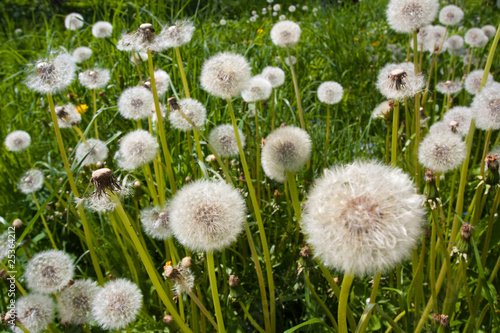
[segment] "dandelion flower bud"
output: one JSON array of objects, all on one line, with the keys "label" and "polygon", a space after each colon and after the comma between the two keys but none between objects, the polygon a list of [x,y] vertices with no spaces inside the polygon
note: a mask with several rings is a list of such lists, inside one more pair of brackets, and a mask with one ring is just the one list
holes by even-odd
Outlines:
[{"label": "dandelion flower bud", "polygon": [[137,285],[125,279],[117,279],[107,283],[98,291],[93,300],[92,305],[92,314],[97,323],[104,329],[111,330],[118,330],[122,329],[135,320],[142,306],[142,302],[143,296]]},{"label": "dandelion flower bud", "polygon": [[158,151],[158,144],[148,131],[139,129],[129,133],[122,138],[119,149],[118,164],[121,168],[128,170],[133,170],[150,162],[154,159]]},{"label": "dandelion flower bud", "polygon": [[301,27],[296,23],[288,20],[284,20],[275,24],[271,30],[271,38],[274,44],[280,47],[286,47],[286,48],[295,46],[299,41],[301,33]]},{"label": "dandelion flower bud", "polygon": [[482,29],[478,28],[471,28],[466,32],[464,37],[465,43],[466,43],[472,47],[476,47],[480,48],[485,46],[488,42],[488,38],[485,34]]},{"label": "dandelion flower bud", "polygon": [[99,162],[103,162],[107,157],[108,153],[108,149],[105,142],[100,140],[94,139],[87,139],[86,143],[82,142],[76,147],[75,154],[75,160],[83,165],[88,165],[95,164]]},{"label": "dandelion flower bud", "polygon": [[399,169],[382,165],[376,162],[355,162],[349,165],[334,167],[325,171],[324,175],[317,180],[309,194],[301,224],[308,243],[314,250],[316,256],[320,258],[328,267],[358,276],[369,275],[390,269],[409,257],[423,231],[422,224],[425,212],[421,206],[423,197],[417,194],[410,178]]},{"label": "dandelion flower bud", "polygon": [[268,136],[262,151],[262,166],[265,173],[268,177],[279,182],[286,182],[286,171],[295,172],[300,170],[310,157],[311,151],[311,141],[307,132],[297,127],[291,126],[285,126],[275,130]]},{"label": "dandelion flower bud", "polygon": [[137,120],[144,119],[150,116],[152,106],[154,103],[153,95],[151,91],[146,88],[142,87],[133,87],[125,90],[120,96],[118,103],[118,109],[120,113],[124,118],[129,119]]},{"label": "dandelion flower bud", "polygon": [[441,93],[444,94],[455,94],[461,91],[462,91],[463,88],[461,80],[458,79],[454,81],[449,81],[439,82],[436,86],[436,90]]},{"label": "dandelion flower bud", "polygon": [[484,130],[495,130],[500,129],[500,84],[495,85],[489,85],[484,87],[474,98],[471,107],[477,128]]},{"label": "dandelion flower bud", "polygon": [[442,8],[439,13],[439,22],[444,25],[451,25],[449,26],[457,25],[463,19],[464,15],[464,13],[460,7],[453,5],[449,5]]},{"label": "dandelion flower bud", "polygon": [[393,108],[393,103],[390,102],[392,101],[384,101],[377,106],[372,113],[372,118],[378,118],[387,119],[391,112]]},{"label": "dandelion flower bud", "polygon": [[173,235],[170,226],[169,209],[165,206],[152,206],[141,210],[141,220],[144,230],[147,235],[156,239],[163,240],[169,239]]},{"label": "dandelion flower bud", "polygon": [[244,101],[249,102],[254,102],[268,99],[271,95],[272,89],[271,83],[266,79],[260,76],[255,76],[250,79],[247,87],[241,94]]},{"label": "dandelion flower bud", "polygon": [[17,130],[10,133],[6,136],[4,141],[6,148],[10,151],[16,152],[21,151],[26,149],[30,146],[31,140],[31,139],[30,135],[26,132],[21,130]]},{"label": "dandelion flower bud", "polygon": [[197,127],[203,126],[206,120],[206,110],[202,103],[194,99],[188,98],[182,99],[176,102],[175,98],[168,99],[172,110],[169,115],[169,120],[173,127],[180,130],[185,131],[189,131],[194,129],[190,122],[185,119],[181,113],[181,112]]},{"label": "dandelion flower bud", "polygon": [[110,71],[107,69],[92,69],[79,73],[78,77],[81,84],[85,87],[89,89],[101,89],[105,87],[108,83],[110,79]]},{"label": "dandelion flower bud", "polygon": [[113,29],[113,27],[111,23],[104,21],[97,21],[92,27],[92,33],[95,37],[100,39],[105,38],[111,37]]},{"label": "dandelion flower bud", "polygon": [[69,324],[80,325],[88,324],[92,320],[91,307],[93,301],[99,289],[95,282],[89,279],[77,280],[70,286],[64,289],[59,295],[57,299],[60,320],[63,325]]},{"label": "dandelion flower bud", "polygon": [[436,172],[446,173],[448,171],[456,169],[464,161],[466,154],[466,146],[461,137],[450,132],[443,132],[433,131],[428,134],[420,144],[418,152],[418,157],[419,161],[425,168],[430,169]]},{"label": "dandelion flower bud", "polygon": [[163,47],[164,48],[179,47],[189,42],[193,35],[195,28],[192,22],[187,20],[186,20],[176,22],[173,26],[163,28],[161,32],[158,37]]},{"label": "dandelion flower bud", "polygon": [[26,85],[32,90],[45,94],[49,93],[52,94],[61,91],[71,84],[75,76],[76,66],[74,62],[73,57],[66,53],[63,53],[56,56],[52,61],[44,60],[38,61],[26,79]]},{"label": "dandelion flower bud", "polygon": [[42,171],[38,169],[32,169],[25,172],[25,173],[21,178],[18,183],[18,187],[22,193],[27,194],[40,190],[43,185],[44,180],[44,176]]},{"label": "dandelion flower bud", "polygon": [[444,122],[450,127],[451,131],[462,136],[467,135],[469,131],[472,118],[472,112],[471,108],[458,106],[454,107],[446,112],[443,118],[443,122]]},{"label": "dandelion flower bud", "polygon": [[263,70],[261,74],[262,77],[268,80],[273,88],[277,88],[283,84],[285,79],[285,75],[284,71],[280,68],[271,66],[266,66]]},{"label": "dandelion flower bud", "polygon": [[143,23],[137,30],[128,34],[123,35],[117,44],[117,49],[124,51],[145,51],[149,50],[158,52],[162,50],[162,48],[159,42],[152,24],[148,23]]},{"label": "dandelion flower bud", "polygon": [[[466,77],[464,83],[465,88],[469,94],[474,95],[476,95],[479,91],[480,86],[484,72],[484,70],[479,69],[481,70],[475,70],[469,73]],[[485,85],[489,85],[490,83],[494,81],[493,77],[492,75],[488,73],[487,80]]]},{"label": "dandelion flower bud", "polygon": [[200,80],[203,89],[215,96],[222,98],[230,98],[238,96],[247,86],[251,76],[250,66],[248,62],[243,56],[228,52],[223,52],[209,58],[203,65]]},{"label": "dandelion flower bud", "polygon": [[84,21],[83,16],[78,13],[69,13],[65,18],[64,22],[66,29],[71,30],[77,30],[81,28],[84,24]]},{"label": "dandelion flower bud", "polygon": [[202,180],[198,180],[190,183],[177,192],[170,204],[170,220],[172,231],[179,242],[191,250],[198,251],[213,252],[222,250],[234,242],[243,229],[243,224],[246,220],[246,206],[243,198],[239,191],[227,183]]},{"label": "dandelion flower bud", "polygon": [[390,0],[386,13],[388,22],[391,28],[396,31],[402,33],[410,33],[430,24],[434,20],[437,15],[439,7],[439,1],[435,0]]},{"label": "dandelion flower bud", "polygon": [[[208,139],[209,142],[217,153],[222,157],[229,157],[238,156],[239,152],[237,143],[233,127],[231,124],[223,124],[225,125],[220,125],[211,130]],[[242,131],[239,128],[238,131],[243,149],[245,146],[245,137]]]},{"label": "dandelion flower bud", "polygon": [[379,90],[386,98],[396,100],[401,100],[407,97],[412,97],[423,89],[425,84],[423,75],[415,75],[413,63],[407,62],[409,63],[392,64],[388,64],[380,70],[377,82],[377,87]]},{"label": "dandelion flower bud", "polygon": [[335,104],[339,103],[342,99],[343,95],[343,90],[342,86],[338,83],[333,81],[328,81],[322,83],[318,88],[317,94],[318,98],[322,103],[329,104]]},{"label": "dandelion flower bud", "polygon": [[489,39],[494,37],[496,33],[496,28],[492,25],[485,25],[487,26],[483,26],[482,29],[485,34]]},{"label": "dandelion flower bud", "polygon": [[445,43],[448,50],[456,51],[462,48],[464,44],[464,40],[462,36],[458,35],[453,35],[449,37],[448,37]]},{"label": "dandelion flower bud", "polygon": [[63,289],[73,277],[74,271],[74,262],[66,252],[57,250],[49,250],[38,253],[29,260],[25,270],[25,276],[28,287],[37,292],[45,294],[51,294]]},{"label": "dandelion flower bud", "polygon": [[[36,333],[44,331],[48,325],[52,323],[55,313],[55,308],[53,300],[48,295],[34,294],[25,295],[19,298],[16,303],[16,310],[17,318],[22,324],[22,325],[32,333]],[[17,333],[22,330],[16,330]]]},{"label": "dandelion flower bud", "polygon": [[89,59],[92,55],[92,51],[90,48],[86,47],[77,47],[73,52],[72,54],[73,60],[76,63],[81,63]]},{"label": "dandelion flower bud", "polygon": [[75,106],[71,104],[64,106],[59,106],[55,107],[55,112],[57,117],[57,121],[60,128],[70,128],[79,124],[81,120],[81,116],[78,112]]}]

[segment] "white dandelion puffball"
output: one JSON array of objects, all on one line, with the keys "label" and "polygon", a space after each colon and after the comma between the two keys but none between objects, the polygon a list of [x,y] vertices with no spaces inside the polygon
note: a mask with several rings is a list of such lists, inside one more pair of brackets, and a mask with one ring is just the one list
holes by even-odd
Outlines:
[{"label": "white dandelion puffball", "polygon": [[495,26],[491,25],[485,25],[487,26],[483,26],[482,29],[486,36],[490,39],[494,37],[496,33],[496,29]]},{"label": "white dandelion puffball", "polygon": [[84,24],[84,20],[82,15],[78,13],[69,13],[65,18],[64,22],[66,29],[71,30],[77,30],[81,28]]},{"label": "white dandelion puffball", "polygon": [[171,80],[169,75],[164,71],[160,69],[155,69],[154,72],[155,83],[158,97],[160,98],[164,96],[168,90]]},{"label": "white dandelion puffball", "polygon": [[[423,48],[431,53],[436,52],[439,50],[439,52],[441,52],[445,50],[446,45],[444,41],[446,34],[446,28],[442,26],[438,25],[434,26],[431,26],[428,37],[425,41],[423,45]],[[443,45],[441,49],[438,49],[442,46],[440,45]]]},{"label": "white dandelion puffball", "polygon": [[342,86],[338,83],[333,81],[323,82],[318,88],[317,93],[318,98],[322,103],[329,104],[335,104],[339,103],[342,99],[343,95],[343,90]]},{"label": "white dandelion puffball", "polygon": [[243,56],[228,52],[223,52],[209,58],[203,65],[200,80],[203,89],[215,96],[226,99],[238,96],[247,86],[251,76],[250,66],[248,62]]},{"label": "white dandelion puffball", "polygon": [[296,6],[290,5],[292,6],[289,6],[288,10],[291,12],[295,12],[296,10]]},{"label": "white dandelion puffball", "polygon": [[431,24],[437,15],[439,7],[439,0],[391,0],[388,5],[386,13],[388,22],[391,28],[396,31],[402,33],[409,33],[428,25]]},{"label": "white dandelion puffball", "polygon": [[388,115],[389,115],[393,108],[391,105],[392,104],[388,101],[385,101],[381,103],[373,110],[372,114],[372,118],[376,118],[387,119]]},{"label": "white dandelion puffball", "polygon": [[83,279],[81,280],[77,280],[70,286],[66,288],[58,295],[57,300],[59,312],[59,317],[63,325],[69,324],[80,325],[88,324],[92,320],[91,307],[93,301],[100,288],[97,286],[96,282],[89,279]]},{"label": "white dandelion puffball", "polygon": [[82,142],[76,147],[75,154],[75,160],[83,165],[90,165],[105,161],[108,155],[108,149],[105,142],[100,140],[90,138],[92,139],[87,139],[86,143]]},{"label": "white dandelion puffball", "polygon": [[444,94],[455,94],[463,90],[462,80],[458,79],[454,81],[449,81],[439,82],[436,86],[436,90],[441,93]]},{"label": "white dandelion puffball", "polygon": [[151,109],[154,102],[153,95],[151,91],[144,87],[132,87],[126,89],[120,96],[118,102],[118,109],[120,113],[124,118],[129,119],[138,120],[148,118],[151,114]]},{"label": "white dandelion puffball", "polygon": [[[1,234],[0,235],[0,261],[2,261],[2,263],[5,258],[7,258],[11,250],[15,250],[16,244],[12,244],[9,239],[9,232],[8,230]],[[15,246],[13,247],[11,249],[11,246]]]},{"label": "white dandelion puffball", "polygon": [[[428,46],[431,41],[433,44],[432,31],[433,27],[432,25],[428,25],[419,29],[417,35],[417,46],[419,51],[429,50]],[[410,44],[411,48],[414,49],[413,35],[412,37],[412,41]]]},{"label": "white dandelion puffball", "polygon": [[74,271],[74,263],[70,256],[66,252],[57,250],[48,250],[37,253],[29,260],[25,270],[25,276],[28,287],[37,292],[44,294],[51,294],[63,289],[73,277]]},{"label": "white dandelion puffball", "polygon": [[107,69],[100,69],[96,68],[96,69],[89,70],[79,73],[78,77],[81,85],[89,89],[101,89],[105,87],[108,83],[110,79],[110,71]]},{"label": "white dandelion puffball", "polygon": [[423,219],[425,212],[421,205],[424,198],[418,194],[410,178],[398,168],[394,168],[375,162],[358,162],[342,166],[337,166],[325,171],[323,176],[317,180],[309,194],[301,223],[302,229],[315,253],[327,267],[358,276],[371,275],[389,270],[409,257],[423,231]]},{"label": "white dandelion puffball", "polygon": [[308,133],[300,128],[292,126],[285,126],[274,130],[269,135],[262,150],[262,157],[261,161],[264,172],[270,178],[279,182],[286,182],[286,171],[297,172],[302,168],[309,158],[311,153],[312,144]]},{"label": "white dandelion puffball", "polygon": [[90,48],[86,47],[78,47],[73,51],[72,56],[75,63],[81,63],[91,58],[92,54],[92,50]]},{"label": "white dandelion puffball", "polygon": [[131,51],[133,50],[138,52],[150,50],[152,51],[159,52],[163,50],[163,47],[160,42],[158,37],[155,33],[155,30],[152,24],[148,23],[144,23],[139,26],[139,29],[127,34],[122,35],[116,46],[118,50],[125,51]]},{"label": "white dandelion puffball", "polygon": [[169,115],[169,120],[173,127],[180,130],[185,131],[189,131],[195,128],[182,116],[181,112],[189,119],[193,122],[196,127],[200,127],[203,126],[206,120],[206,110],[202,103],[194,99],[189,98],[185,98],[180,100],[177,102],[179,109],[171,108],[171,111]]},{"label": "white dandelion puffball", "polygon": [[174,235],[181,244],[194,251],[214,252],[222,250],[234,242],[243,229],[243,225],[246,221],[246,207],[244,199],[238,190],[224,182],[198,180],[186,185],[177,192],[170,203],[170,224]]},{"label": "white dandelion puffball", "polygon": [[429,129],[429,133],[433,133],[448,132],[454,134],[456,134],[457,133],[453,131],[453,125],[451,126],[450,127],[449,123],[442,121],[437,121],[439,122],[435,122]]},{"label": "white dandelion puffball", "polygon": [[57,121],[60,128],[70,128],[77,125],[81,122],[81,115],[73,104],[67,104],[69,105],[55,107],[55,112],[57,117]]},{"label": "white dandelion puffball", "polygon": [[103,329],[112,330],[118,330],[122,329],[135,320],[142,306],[143,296],[137,285],[125,279],[117,279],[106,283],[98,292],[93,299],[92,306],[92,315],[94,319]]},{"label": "white dandelion puffball", "polygon": [[97,21],[92,27],[92,33],[94,37],[101,39],[111,37],[113,29],[113,27],[111,23],[104,21]]},{"label": "white dandelion puffball", "polygon": [[[239,152],[235,135],[233,127],[231,124],[224,124],[216,127],[212,129],[209,135],[208,140],[210,144],[218,154],[222,157],[229,157],[238,156]],[[243,149],[245,146],[245,137],[242,131],[238,129],[240,139]]]},{"label": "white dandelion puffball", "polygon": [[463,136],[467,135],[469,131],[472,118],[472,111],[470,108],[461,106],[456,106],[447,111],[444,115],[443,120],[451,129],[453,132]]},{"label": "white dandelion puffball", "polygon": [[[476,95],[479,91],[480,85],[484,74],[484,70],[479,69],[481,70],[475,70],[469,73],[466,77],[464,82],[464,86],[467,92],[472,95]],[[489,73],[488,72],[487,80],[485,86],[489,84],[494,81],[493,76]]]},{"label": "white dandelion puffball", "polygon": [[288,20],[284,20],[275,24],[272,28],[270,33],[272,41],[274,44],[280,47],[286,47],[286,48],[295,46],[299,41],[301,33],[301,27],[296,23]]},{"label": "white dandelion puffball", "polygon": [[476,47],[480,48],[485,46],[488,42],[488,38],[482,29],[478,28],[471,28],[466,32],[464,37],[465,43],[471,46],[472,47]]},{"label": "white dandelion puffball", "polygon": [[448,171],[453,170],[460,166],[465,158],[466,154],[466,145],[461,136],[453,134],[449,131],[433,131],[428,134],[420,144],[418,152],[418,158],[420,163],[426,168],[436,172],[446,173]]},{"label": "white dandelion puffball", "polygon": [[43,185],[44,180],[44,176],[42,171],[38,169],[32,169],[25,172],[25,173],[21,178],[18,183],[18,187],[22,193],[27,194],[35,192],[40,190]]},{"label": "white dandelion puffball", "polygon": [[285,75],[284,71],[280,68],[271,66],[266,66],[263,70],[261,74],[262,77],[268,80],[273,88],[276,88],[280,86],[284,83],[285,79]]},{"label": "white dandelion puffball", "polygon": [[155,139],[151,135],[148,131],[139,129],[125,135],[120,142],[120,147],[118,153],[118,166],[127,170],[133,170],[146,164],[152,161],[157,154],[159,146]]},{"label": "white dandelion puffball", "polygon": [[412,97],[423,89],[425,84],[424,76],[415,74],[413,63],[409,62],[408,63],[392,64],[388,64],[381,69],[378,76],[377,87],[382,94],[388,99],[401,100],[407,97]]},{"label": "white dandelion puffball", "polygon": [[474,98],[471,107],[477,128],[484,130],[495,130],[500,129],[500,84],[492,84],[484,87]]},{"label": "white dandelion puffball", "polygon": [[61,53],[51,60],[39,60],[32,69],[25,82],[29,89],[45,94],[52,94],[61,91],[71,84],[75,77],[76,66],[73,57],[66,53]]},{"label": "white dandelion puffball", "polygon": [[163,48],[179,47],[189,42],[192,38],[195,28],[193,22],[186,20],[176,22],[174,25],[167,27],[163,28],[158,37],[159,41]]},{"label": "white dandelion puffball", "polygon": [[280,4],[276,4],[273,6],[273,10],[276,11],[280,11],[281,9],[281,5]]},{"label": "white dandelion puffball", "polygon": [[163,240],[169,239],[173,235],[170,226],[170,214],[168,209],[166,205],[164,206],[152,206],[141,210],[141,216],[140,220],[147,235],[156,239]]},{"label": "white dandelion puffball", "polygon": [[9,151],[18,152],[26,149],[30,146],[31,140],[31,139],[30,135],[26,132],[21,130],[17,130],[10,133],[6,136],[4,142],[6,147]]},{"label": "white dandelion puffball", "polygon": [[439,22],[444,25],[451,25],[449,26],[457,25],[462,20],[464,16],[464,12],[463,11],[460,7],[453,5],[449,5],[442,8],[439,13]]},{"label": "white dandelion puffball", "polygon": [[272,89],[271,83],[266,79],[260,76],[253,76],[250,80],[246,89],[242,91],[241,95],[244,101],[249,102],[254,102],[268,99],[271,95]]},{"label": "white dandelion puffball", "polygon": [[[24,326],[27,329],[32,333],[36,333],[44,331],[48,325],[52,323],[55,313],[55,308],[53,300],[48,296],[34,293],[32,294],[28,294],[19,298],[16,303],[16,308],[17,318]],[[22,332],[19,328],[16,332]]]},{"label": "white dandelion puffball", "polygon": [[284,60],[285,64],[288,66],[292,66],[296,64],[297,62],[297,58],[294,56],[289,56],[291,57],[286,57]]},{"label": "white dandelion puffball", "polygon": [[462,48],[464,44],[464,40],[462,36],[458,35],[453,35],[447,38],[445,43],[448,50],[454,51],[458,50]]},{"label": "white dandelion puffball", "polygon": [[[151,115],[153,122],[158,122],[158,118],[156,113],[156,109],[154,103],[153,103],[151,111]],[[166,115],[166,109],[164,105],[160,103],[159,104],[160,113],[162,118],[163,119],[164,119]]]}]

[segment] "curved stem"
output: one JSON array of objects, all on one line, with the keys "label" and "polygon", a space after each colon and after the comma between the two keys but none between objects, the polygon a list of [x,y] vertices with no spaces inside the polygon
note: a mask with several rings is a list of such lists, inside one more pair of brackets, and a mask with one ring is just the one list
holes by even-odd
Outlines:
[{"label": "curved stem", "polygon": [[215,321],[213,317],[208,311],[205,306],[204,306],[200,300],[191,290],[187,290],[187,292],[189,296],[198,307],[205,317],[207,317],[207,318],[214,327],[216,329],[218,329],[217,323]]},{"label": "curved stem", "polygon": [[313,285],[311,283],[309,277],[309,273],[307,269],[304,272],[304,277],[307,285],[310,292],[314,298],[318,303],[325,313],[330,320],[335,331],[338,331],[338,327],[337,323],[334,318],[334,317],[330,311],[326,306],[325,304],[316,292]]},{"label": "curved stem", "polygon": [[225,332],[224,322],[220,304],[218,291],[217,284],[217,279],[215,273],[215,265],[212,251],[211,252],[206,253],[208,271],[214,306],[217,320],[218,332],[223,333]]}]

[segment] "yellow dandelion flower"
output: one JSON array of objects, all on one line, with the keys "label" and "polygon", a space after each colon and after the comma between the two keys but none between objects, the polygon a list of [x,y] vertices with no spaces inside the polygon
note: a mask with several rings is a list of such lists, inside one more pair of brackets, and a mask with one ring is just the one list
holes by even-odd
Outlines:
[{"label": "yellow dandelion flower", "polygon": [[359,41],[359,38],[358,37],[354,37],[354,41]]},{"label": "yellow dandelion flower", "polygon": [[377,41],[373,43],[372,42],[372,46],[376,47],[379,43],[379,41]]},{"label": "yellow dandelion flower", "polygon": [[76,105],[77,112],[80,114],[82,114],[87,111],[88,107],[89,106],[85,104],[81,104],[77,106]]},{"label": "yellow dandelion flower", "polygon": [[262,34],[263,33],[263,29],[258,29],[257,32],[258,34]]}]

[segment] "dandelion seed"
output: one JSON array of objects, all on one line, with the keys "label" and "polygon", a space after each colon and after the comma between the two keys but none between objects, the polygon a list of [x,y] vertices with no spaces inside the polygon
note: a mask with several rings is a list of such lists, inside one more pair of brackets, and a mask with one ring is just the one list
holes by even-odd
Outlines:
[{"label": "dandelion seed", "polygon": [[478,129],[487,130],[495,130],[500,129],[500,84],[491,84],[484,87],[474,98],[471,107],[476,126]]},{"label": "dandelion seed", "polygon": [[77,280],[70,286],[64,289],[59,295],[57,299],[60,320],[62,325],[72,324],[77,325],[82,325],[90,323],[92,319],[91,309],[91,305],[99,289],[95,282],[89,279]]},{"label": "dandelion seed", "polygon": [[93,36],[100,39],[107,38],[112,36],[113,27],[111,23],[104,21],[97,21],[92,27],[92,32]]},{"label": "dandelion seed", "polygon": [[81,120],[81,116],[74,105],[68,104],[69,105],[55,107],[55,112],[57,117],[57,121],[60,128],[70,128],[79,124]]},{"label": "dandelion seed", "polygon": [[84,26],[84,21],[83,16],[78,13],[69,13],[65,18],[64,22],[66,29],[71,30],[77,30]]},{"label": "dandelion seed", "polygon": [[323,82],[318,88],[317,93],[318,98],[322,103],[329,104],[335,104],[339,103],[342,99],[343,95],[343,90],[342,86],[338,83],[333,81]]},{"label": "dandelion seed", "polygon": [[173,127],[180,130],[185,131],[189,131],[195,128],[181,115],[181,111],[197,128],[203,126],[206,120],[206,110],[202,103],[194,99],[188,98],[182,99],[176,102],[175,98],[170,98],[169,101],[171,107],[171,111],[169,115],[169,120]]},{"label": "dandelion seed", "polygon": [[[208,140],[210,144],[218,154],[222,157],[229,157],[238,156],[239,152],[237,143],[234,131],[233,126],[229,124],[223,124],[225,125],[220,125],[211,130],[209,135]],[[245,137],[242,131],[238,129],[239,136],[241,141],[242,147],[243,149],[245,146]]]},{"label": "dandelion seed", "polygon": [[287,48],[295,46],[299,41],[301,33],[301,28],[297,23],[290,21],[286,20],[275,24],[271,30],[271,38],[274,44],[278,46]]},{"label": "dandelion seed", "polygon": [[169,27],[165,27],[161,32],[158,37],[160,41],[162,48],[180,47],[184,45],[189,42],[192,38],[195,28],[192,22],[187,20],[177,22],[173,25]]},{"label": "dandelion seed", "polygon": [[485,25],[487,26],[483,26],[482,29],[484,33],[489,39],[494,38],[494,37],[496,33],[496,28],[492,25]]},{"label": "dandelion seed", "polygon": [[146,164],[151,162],[157,154],[159,145],[153,137],[152,137],[150,133],[144,130],[139,129],[125,135],[121,140],[117,158],[119,167],[128,170],[133,170]]},{"label": "dandelion seed", "polygon": [[41,332],[46,329],[47,326],[52,323],[54,317],[55,311],[53,300],[49,296],[34,293],[22,296],[16,301],[16,312],[17,318],[23,325],[27,329],[32,333],[36,333]]},{"label": "dandelion seed", "polygon": [[436,90],[441,93],[444,94],[455,94],[461,91],[462,91],[463,88],[461,80],[456,79],[458,80],[453,81],[449,81],[439,82],[436,86]]},{"label": "dandelion seed", "polygon": [[75,75],[76,66],[74,62],[73,57],[66,53],[61,53],[52,60],[39,60],[31,70],[25,82],[29,89],[45,94],[53,94],[62,90],[73,82]]},{"label": "dandelion seed", "polygon": [[241,94],[244,101],[249,102],[254,102],[268,99],[271,95],[272,89],[271,83],[266,79],[260,76],[254,76],[249,80],[247,88]]},{"label": "dandelion seed", "polygon": [[428,134],[420,144],[418,152],[418,157],[419,161],[425,168],[433,170],[435,172],[445,173],[460,166],[465,158],[466,152],[466,146],[460,136],[454,134],[449,131],[444,132],[440,131],[434,131]]},{"label": "dandelion seed", "polygon": [[[464,86],[467,92],[472,95],[476,95],[479,91],[480,86],[484,72],[483,70],[477,70],[470,72],[466,77],[464,82]],[[488,73],[486,84],[487,85],[491,84],[494,80],[492,75]]]},{"label": "dandelion seed", "polygon": [[30,146],[31,140],[31,139],[30,135],[26,132],[21,130],[17,130],[10,133],[5,137],[4,143],[6,147],[9,151],[17,152],[22,151],[26,149]]},{"label": "dandelion seed", "polygon": [[422,90],[425,84],[423,75],[414,73],[414,64],[409,62],[408,63],[394,64],[388,64],[380,70],[377,83],[377,87],[379,90],[386,98],[396,100],[401,100],[407,97],[411,97],[413,96]]},{"label": "dandelion seed", "polygon": [[441,24],[446,25],[453,26],[458,24],[462,20],[464,16],[464,12],[463,11],[460,7],[453,5],[449,5],[442,8],[439,13],[439,20]]},{"label": "dandelion seed", "polygon": [[86,47],[77,47],[73,52],[72,54],[73,60],[76,63],[81,63],[91,58],[92,54],[92,50],[90,48]]},{"label": "dandelion seed", "polygon": [[96,164],[99,162],[103,162],[107,157],[108,153],[108,149],[105,142],[95,139],[87,139],[87,143],[82,142],[76,147],[75,154],[75,159],[79,164],[80,160],[82,165],[87,165]]},{"label": "dandelion seed", "polygon": [[165,240],[171,238],[172,232],[170,226],[169,209],[168,211],[167,204],[163,206],[152,206],[141,210],[141,222],[145,231],[147,235],[156,239]]},{"label": "dandelion seed", "polygon": [[396,31],[402,33],[410,33],[430,24],[436,18],[439,7],[439,2],[436,0],[391,0],[388,5],[386,13],[388,22],[391,28]]},{"label": "dandelion seed", "polygon": [[280,86],[284,83],[285,78],[285,74],[283,70],[277,67],[269,66],[268,66],[263,69],[261,76],[268,80],[273,88],[276,88]]},{"label": "dandelion seed", "polygon": [[37,292],[45,294],[51,294],[63,289],[73,277],[74,271],[74,262],[66,252],[57,250],[48,250],[37,253],[29,260],[25,270],[25,278],[29,288]]},{"label": "dandelion seed", "polygon": [[146,88],[142,87],[133,87],[125,90],[120,96],[118,103],[118,109],[120,113],[124,118],[129,119],[137,120],[144,119],[150,116],[152,106],[154,105],[154,101],[152,92]]},{"label": "dandelion seed", "polygon": [[35,192],[40,190],[43,185],[44,180],[44,176],[42,171],[38,169],[32,169],[25,172],[25,173],[21,178],[18,183],[18,187],[22,193],[27,194]]},{"label": "dandelion seed", "polygon": [[89,89],[101,89],[105,87],[108,83],[110,79],[110,71],[107,69],[100,69],[96,68],[96,69],[89,70],[79,73],[78,77],[81,84],[85,87]]},{"label": "dandelion seed", "polygon": [[466,43],[472,47],[476,47],[481,48],[485,46],[488,42],[488,38],[485,34],[483,30],[479,28],[471,28],[466,32],[464,37],[465,43]]}]

